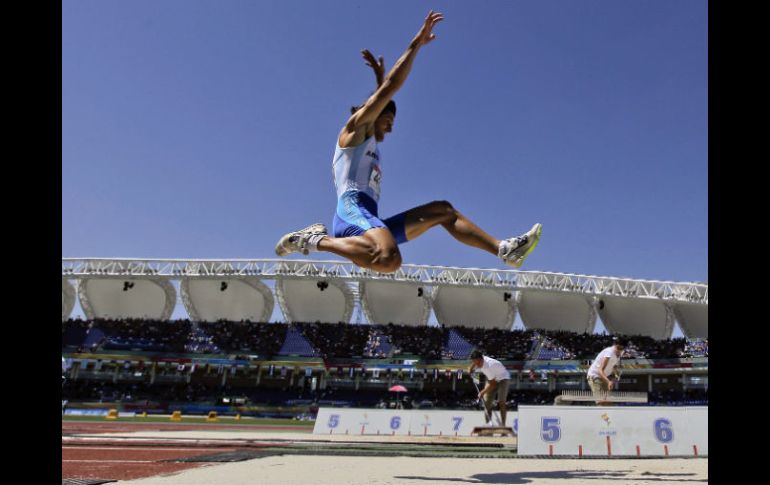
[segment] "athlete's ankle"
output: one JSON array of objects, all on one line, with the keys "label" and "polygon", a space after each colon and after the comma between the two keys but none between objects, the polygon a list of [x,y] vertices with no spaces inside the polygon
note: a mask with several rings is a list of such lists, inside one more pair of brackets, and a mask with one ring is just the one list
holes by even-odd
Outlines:
[{"label": "athlete's ankle", "polygon": [[307,249],[310,251],[322,251],[324,248],[319,247],[322,241],[324,241],[328,236],[321,234],[314,234],[308,238]]},{"label": "athlete's ankle", "polygon": [[499,257],[509,252],[510,248],[510,244],[511,243],[506,240],[500,240],[497,245],[498,251],[497,253]]}]

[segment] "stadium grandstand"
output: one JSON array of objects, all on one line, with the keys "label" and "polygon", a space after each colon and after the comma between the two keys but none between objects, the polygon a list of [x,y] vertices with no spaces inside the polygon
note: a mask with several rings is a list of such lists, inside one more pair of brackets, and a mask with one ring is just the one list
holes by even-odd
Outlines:
[{"label": "stadium grandstand", "polygon": [[[194,415],[216,410],[221,414],[286,417],[311,416],[321,406],[475,409],[476,390],[467,372],[469,353],[475,348],[502,361],[512,374],[509,408],[524,404],[550,404],[562,390],[586,390],[585,373],[595,355],[619,334],[630,339],[623,362],[620,390],[647,392],[652,405],[687,405],[708,403],[708,285],[700,283],[684,283],[524,271],[453,268],[404,264],[395,274],[380,274],[338,261],[277,260],[178,260],[62,259],[62,357],[68,361],[62,393],[70,408],[113,408],[162,414],[173,408]],[[398,383],[408,390],[398,397],[387,390]],[[71,316],[78,301],[85,318]],[[595,333],[598,318],[609,333]],[[180,303],[185,316],[171,318]],[[672,338],[675,323],[685,336]],[[513,328],[518,313],[524,328]]]}]

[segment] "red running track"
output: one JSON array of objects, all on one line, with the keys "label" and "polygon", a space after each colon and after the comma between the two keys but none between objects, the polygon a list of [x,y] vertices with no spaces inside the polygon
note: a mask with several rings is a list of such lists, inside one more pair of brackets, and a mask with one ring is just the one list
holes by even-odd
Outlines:
[{"label": "red running track", "polygon": [[[128,480],[166,474],[174,474],[188,469],[217,464],[209,462],[200,463],[172,462],[177,459],[235,451],[252,450],[256,447],[264,447],[268,444],[251,443],[247,446],[229,446],[225,443],[213,446],[201,446],[158,442],[128,443],[124,441],[111,440],[106,436],[104,440],[85,442],[67,440],[62,446],[62,478]],[[172,431],[206,429],[241,429],[264,430],[290,429],[300,432],[312,432],[312,429],[299,429],[287,426],[251,426],[202,424],[129,423],[101,422],[62,422],[62,434],[82,433],[89,434],[141,431]]]},{"label": "red running track", "polygon": [[108,446],[103,447],[68,445],[62,445],[62,479],[77,478],[127,480],[148,477],[156,475],[175,473],[188,469],[211,465],[215,463],[179,463],[162,461],[222,452],[221,448],[217,449],[173,447],[166,448],[152,447],[130,447]]},{"label": "red running track", "polygon": [[312,433],[312,426],[248,425],[189,424],[169,423],[148,423],[126,422],[92,422],[62,421],[62,433],[65,434],[134,432],[143,431],[179,431],[202,430],[243,430],[266,431],[294,431],[300,433]]}]

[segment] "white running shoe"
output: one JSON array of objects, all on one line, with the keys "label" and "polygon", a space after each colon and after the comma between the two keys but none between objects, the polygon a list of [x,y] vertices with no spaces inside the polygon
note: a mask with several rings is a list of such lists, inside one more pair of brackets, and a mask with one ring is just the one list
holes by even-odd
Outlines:
[{"label": "white running shoe", "polygon": [[308,245],[309,241],[312,236],[328,234],[326,226],[320,223],[317,223],[298,231],[292,232],[285,235],[280,239],[275,248],[276,255],[281,256],[285,256],[289,254],[299,252],[305,255],[309,253]]},{"label": "white running shoe", "polygon": [[525,258],[534,250],[538,243],[542,232],[542,224],[536,223],[528,232],[522,235],[505,240],[501,242],[498,255],[506,264],[519,269],[523,263]]}]

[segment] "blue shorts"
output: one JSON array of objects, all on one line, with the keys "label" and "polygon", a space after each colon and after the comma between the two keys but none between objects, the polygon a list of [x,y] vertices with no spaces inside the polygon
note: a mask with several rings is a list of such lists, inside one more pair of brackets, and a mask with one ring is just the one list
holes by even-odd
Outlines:
[{"label": "blue shorts", "polygon": [[334,237],[347,237],[363,235],[368,229],[388,227],[398,245],[407,242],[405,231],[405,212],[403,212],[384,220],[379,220],[377,203],[365,193],[353,191],[349,191],[342,194],[338,202],[332,226]]}]

